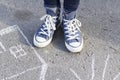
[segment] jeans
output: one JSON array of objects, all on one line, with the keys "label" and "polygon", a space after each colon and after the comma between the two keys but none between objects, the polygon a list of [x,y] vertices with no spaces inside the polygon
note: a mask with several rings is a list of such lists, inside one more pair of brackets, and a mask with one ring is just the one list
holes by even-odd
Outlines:
[{"label": "jeans", "polygon": [[[79,5],[80,0],[64,0],[64,10],[68,12],[76,11]],[[44,0],[44,6],[47,7],[52,7],[50,8],[57,7],[61,7],[60,0]]]}]

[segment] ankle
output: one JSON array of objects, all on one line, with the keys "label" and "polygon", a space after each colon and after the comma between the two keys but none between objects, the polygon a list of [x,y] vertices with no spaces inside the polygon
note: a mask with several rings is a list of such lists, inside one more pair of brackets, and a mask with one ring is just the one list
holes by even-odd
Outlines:
[{"label": "ankle", "polygon": [[70,20],[74,19],[76,16],[76,11],[72,11],[72,12],[65,10],[63,12],[63,19]]},{"label": "ankle", "polygon": [[52,7],[45,7],[46,9],[46,14],[53,16],[58,16],[59,18],[60,14],[60,8],[56,7],[50,8]]}]

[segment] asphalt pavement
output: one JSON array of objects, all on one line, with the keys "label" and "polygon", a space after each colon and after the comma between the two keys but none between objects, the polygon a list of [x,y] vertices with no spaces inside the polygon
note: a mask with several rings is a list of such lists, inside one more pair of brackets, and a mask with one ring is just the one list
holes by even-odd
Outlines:
[{"label": "asphalt pavement", "polygon": [[120,80],[120,0],[81,0],[80,6],[79,6],[77,14],[77,19],[81,20],[82,26],[81,28],[80,28],[83,33],[84,37],[84,46],[83,50],[79,53],[72,53],[67,50],[64,44],[64,41],[63,32],[61,28],[55,32],[54,37],[52,43],[48,46],[44,48],[37,48],[33,46],[33,36],[36,31],[39,27],[41,23],[40,19],[45,13],[45,11],[43,5],[43,0],[0,0],[0,80]]}]

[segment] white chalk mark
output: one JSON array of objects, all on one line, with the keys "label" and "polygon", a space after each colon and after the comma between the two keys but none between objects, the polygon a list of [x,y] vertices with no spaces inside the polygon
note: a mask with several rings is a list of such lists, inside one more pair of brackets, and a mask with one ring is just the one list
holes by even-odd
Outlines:
[{"label": "white chalk mark", "polygon": [[105,66],[103,70],[102,79],[103,80],[104,80],[106,71],[107,65],[110,57],[109,53],[105,61]]},{"label": "white chalk mark", "polygon": [[16,58],[16,59],[21,57],[27,55],[27,54],[24,50],[21,45],[16,45],[18,46],[13,46],[9,48],[10,53]]},{"label": "white chalk mark", "polygon": [[115,80],[120,76],[120,72],[112,79]]},{"label": "white chalk mark", "polygon": [[0,80],[8,80],[19,76],[25,74],[23,73],[27,73],[27,72],[35,70],[41,68],[41,66],[36,66],[38,67],[34,67],[26,70],[22,72],[9,77],[2,79]]},{"label": "white chalk mark", "polygon": [[93,80],[95,76],[95,58],[94,54],[93,54],[91,67],[92,67],[92,76],[90,80]]},{"label": "white chalk mark", "polygon": [[42,68],[40,76],[40,80],[45,80],[45,76],[48,68],[48,66],[46,62],[44,60],[37,52],[32,46],[30,42],[29,41],[20,28],[16,25],[17,28],[20,32],[27,42],[31,47],[35,53],[36,56],[38,57],[42,64]]},{"label": "white chalk mark", "polygon": [[0,53],[3,53],[3,51],[7,51],[6,50],[3,44],[2,43],[1,41],[0,44],[1,49],[2,47],[2,51],[0,51]]},{"label": "white chalk mark", "polygon": [[41,68],[42,66],[42,68],[40,76],[40,80],[45,80],[45,76],[47,71],[48,66],[46,62],[44,60],[37,52],[32,46],[28,39],[27,38],[19,27],[18,25],[15,25],[11,26],[7,28],[0,30],[0,36],[2,36],[6,34],[9,34],[11,32],[17,31],[16,30],[20,32],[25,39],[28,44],[29,44],[31,48],[35,53],[35,54],[42,64]]},{"label": "white chalk mark", "polygon": [[78,75],[74,70],[70,68],[70,70],[75,76],[78,80],[82,80],[81,79]]},{"label": "white chalk mark", "polygon": [[16,25],[12,25],[14,26],[11,26],[1,30],[0,32],[0,36],[2,36],[11,32],[15,31],[17,29]]},{"label": "white chalk mark", "polygon": [[55,80],[59,80],[61,79],[57,79]]},{"label": "white chalk mark", "polygon": [[45,80],[45,77],[47,70],[48,67],[47,64],[44,64],[42,67],[41,73],[40,76],[40,80]]}]

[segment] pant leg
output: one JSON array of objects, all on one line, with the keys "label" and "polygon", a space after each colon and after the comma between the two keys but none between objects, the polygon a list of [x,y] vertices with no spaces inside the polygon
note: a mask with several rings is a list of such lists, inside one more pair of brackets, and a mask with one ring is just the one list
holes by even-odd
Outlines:
[{"label": "pant leg", "polygon": [[64,7],[63,14],[63,18],[71,20],[69,19],[72,19],[76,17],[76,13],[80,2],[80,0],[64,0]]},{"label": "pant leg", "polygon": [[44,6],[47,7],[52,7],[50,8],[56,7],[60,7],[60,0],[44,0]]},{"label": "pant leg", "polygon": [[64,0],[64,9],[67,11],[71,12],[72,11],[76,11],[79,5],[80,1],[81,0]]}]

